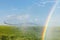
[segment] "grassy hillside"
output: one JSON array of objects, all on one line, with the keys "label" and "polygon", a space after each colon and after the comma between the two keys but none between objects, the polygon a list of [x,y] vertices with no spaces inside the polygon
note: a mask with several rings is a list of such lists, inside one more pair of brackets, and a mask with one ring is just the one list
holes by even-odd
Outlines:
[{"label": "grassy hillside", "polygon": [[41,35],[42,37],[41,33],[42,35],[42,27],[34,27],[36,26],[31,27],[27,27],[25,31],[25,29],[23,30],[21,30],[21,27],[12,26],[2,25],[0,27],[0,40],[41,40]]}]

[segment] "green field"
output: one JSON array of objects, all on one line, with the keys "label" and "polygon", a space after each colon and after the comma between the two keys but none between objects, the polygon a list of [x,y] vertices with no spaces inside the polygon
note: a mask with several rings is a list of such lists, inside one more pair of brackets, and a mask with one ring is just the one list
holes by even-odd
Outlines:
[{"label": "green field", "polygon": [[48,28],[45,36],[45,40],[60,40],[60,27],[56,26],[57,27],[50,27]]},{"label": "green field", "polygon": [[53,27],[52,32],[52,40],[60,40],[60,27]]},{"label": "green field", "polygon": [[34,26],[25,28],[21,27],[14,26],[4,25],[0,25],[0,40],[41,40],[42,34],[42,27],[38,26]]}]

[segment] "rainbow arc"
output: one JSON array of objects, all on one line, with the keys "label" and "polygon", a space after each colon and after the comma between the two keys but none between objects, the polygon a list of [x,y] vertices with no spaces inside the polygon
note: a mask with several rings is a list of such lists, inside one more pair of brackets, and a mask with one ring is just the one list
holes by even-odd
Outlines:
[{"label": "rainbow arc", "polygon": [[47,19],[45,24],[44,29],[42,35],[42,40],[45,40],[45,37],[48,25],[52,15],[53,15],[55,9],[58,3],[58,1],[56,0],[56,3],[52,6],[51,11],[50,11]]}]

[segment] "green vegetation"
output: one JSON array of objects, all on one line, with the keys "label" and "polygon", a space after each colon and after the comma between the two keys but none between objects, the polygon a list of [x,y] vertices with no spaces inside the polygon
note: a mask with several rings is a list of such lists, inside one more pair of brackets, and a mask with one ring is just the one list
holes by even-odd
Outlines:
[{"label": "green vegetation", "polygon": [[57,27],[53,27],[52,32],[52,39],[55,40],[60,40],[60,27],[58,25]]},{"label": "green vegetation", "polygon": [[[25,28],[27,29],[22,30],[21,27],[11,26],[6,25],[8,26],[6,26],[2,25],[4,26],[0,26],[0,40],[41,40],[41,35],[42,37],[41,33],[42,35],[42,27],[37,27],[39,26],[35,27],[36,26],[30,27]],[[22,26],[22,28],[23,28],[23,27]]]}]

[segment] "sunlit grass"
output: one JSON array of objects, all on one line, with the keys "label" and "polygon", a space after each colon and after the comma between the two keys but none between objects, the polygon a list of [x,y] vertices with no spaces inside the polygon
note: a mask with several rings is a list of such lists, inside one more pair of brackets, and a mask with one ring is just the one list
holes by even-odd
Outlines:
[{"label": "sunlit grass", "polygon": [[[14,40],[41,40],[41,35],[42,37],[41,33],[42,35],[42,27],[38,26],[29,27],[28,26],[26,30],[21,30],[21,27],[14,26],[4,25],[0,25],[0,39],[3,40],[11,40],[9,39]],[[22,28],[23,28],[23,27],[22,26]]]}]

